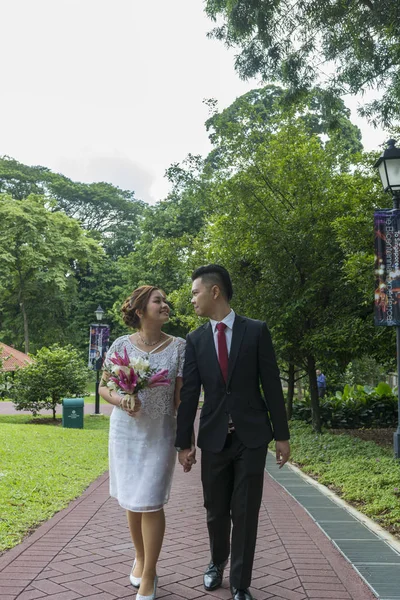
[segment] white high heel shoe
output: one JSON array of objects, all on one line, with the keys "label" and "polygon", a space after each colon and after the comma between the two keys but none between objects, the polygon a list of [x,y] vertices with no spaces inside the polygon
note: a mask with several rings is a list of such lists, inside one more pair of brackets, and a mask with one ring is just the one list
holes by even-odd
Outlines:
[{"label": "white high heel shoe", "polygon": [[156,575],[154,582],[154,587],[153,592],[151,595],[147,595],[145,596],[138,593],[137,592],[136,599],[137,600],[154,600],[156,595],[156,591],[158,582],[158,576]]},{"label": "white high heel shoe", "polygon": [[131,570],[130,577],[130,581],[133,587],[139,588],[140,587],[141,579],[140,577],[135,577],[132,573],[136,565],[136,559],[135,559]]}]

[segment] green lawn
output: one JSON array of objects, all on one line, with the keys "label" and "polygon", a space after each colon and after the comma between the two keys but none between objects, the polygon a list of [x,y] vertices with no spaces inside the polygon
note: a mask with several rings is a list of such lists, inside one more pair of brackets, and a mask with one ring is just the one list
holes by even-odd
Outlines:
[{"label": "green lawn", "polygon": [[335,435],[327,432],[322,435],[315,434],[309,426],[293,420],[290,426],[292,438],[291,443],[292,450],[291,461],[296,464],[306,473],[314,477],[321,483],[329,487],[359,510],[396,535],[400,535],[400,461],[393,459],[393,450],[383,448],[374,443],[345,435]]},{"label": "green lawn", "polygon": [[28,532],[66,506],[73,499],[79,496],[91,482],[108,469],[108,432],[109,418],[101,416],[94,418],[90,416],[85,416],[84,429],[64,429],[60,425],[32,424],[32,417],[23,415],[0,416],[0,552],[19,543]]}]

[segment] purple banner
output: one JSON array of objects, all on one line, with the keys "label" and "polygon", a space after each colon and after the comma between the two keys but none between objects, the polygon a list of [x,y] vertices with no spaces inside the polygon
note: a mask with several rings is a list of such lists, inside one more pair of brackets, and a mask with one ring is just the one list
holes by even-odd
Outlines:
[{"label": "purple banner", "polygon": [[109,347],[110,328],[109,325],[103,324],[91,324],[90,329],[89,351],[88,364],[89,368],[96,370],[101,370],[105,355]]},{"label": "purple banner", "polygon": [[377,210],[374,214],[375,248],[375,325],[382,326],[400,326],[400,210],[396,209]]}]

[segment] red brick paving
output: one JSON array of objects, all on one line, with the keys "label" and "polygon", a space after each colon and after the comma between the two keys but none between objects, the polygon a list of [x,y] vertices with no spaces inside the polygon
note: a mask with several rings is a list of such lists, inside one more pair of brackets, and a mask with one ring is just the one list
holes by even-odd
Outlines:
[{"label": "red brick paving", "polygon": [[[124,512],[108,494],[108,479],[106,473],[92,484],[81,497],[40,527],[20,545],[0,556],[0,600],[97,600],[134,599],[136,592],[129,582],[128,576],[134,558]],[[359,576],[302,508],[275,482],[266,474],[252,584],[252,590],[256,600],[371,600],[375,597]],[[222,588],[208,594],[202,587],[202,573],[209,560],[208,540],[200,480],[200,468],[197,464],[191,473],[185,474],[177,467],[170,501],[166,508],[167,528],[165,540],[158,567],[159,583],[157,598],[195,600],[200,597],[209,600],[230,600],[227,568]]]}]

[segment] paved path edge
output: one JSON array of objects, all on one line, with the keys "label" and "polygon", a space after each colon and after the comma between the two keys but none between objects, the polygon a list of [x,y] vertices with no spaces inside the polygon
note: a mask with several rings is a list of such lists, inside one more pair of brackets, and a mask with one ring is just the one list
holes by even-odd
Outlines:
[{"label": "paved path edge", "polygon": [[400,540],[393,535],[373,520],[363,513],[359,511],[327,487],[314,479],[305,473],[299,468],[292,464],[288,464],[288,467],[310,484],[317,488],[322,493],[341,507],[345,509],[353,516],[374,533],[391,546],[396,551],[400,553]]}]

